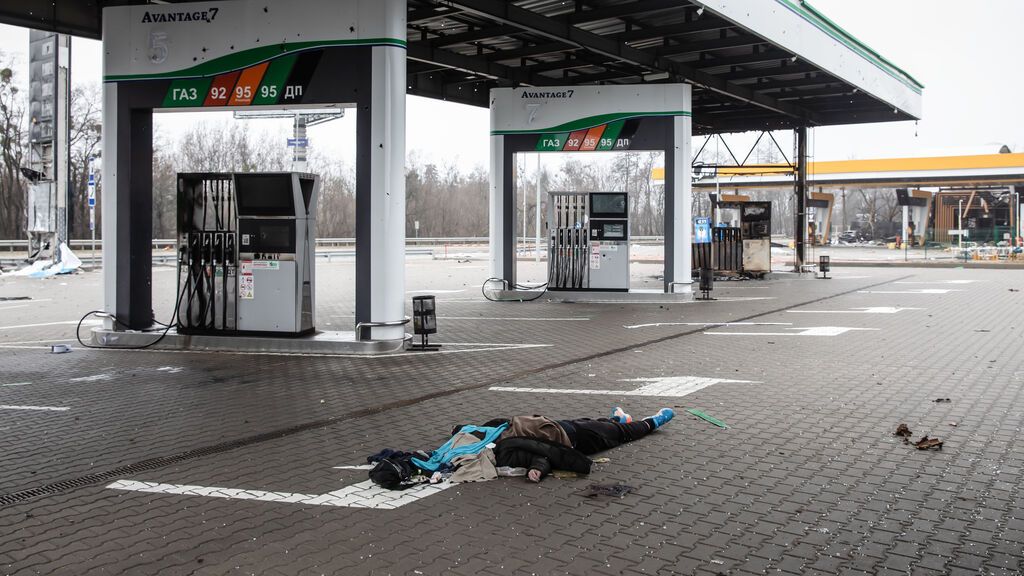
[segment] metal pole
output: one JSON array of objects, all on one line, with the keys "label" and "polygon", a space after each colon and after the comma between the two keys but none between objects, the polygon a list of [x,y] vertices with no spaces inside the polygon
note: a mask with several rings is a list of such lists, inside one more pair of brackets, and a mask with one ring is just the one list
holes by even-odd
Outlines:
[{"label": "metal pole", "polygon": [[541,261],[541,153],[537,153],[537,198],[534,209],[537,213],[537,219],[534,223],[535,227],[534,233],[536,242],[534,244],[534,261],[537,262]]},{"label": "metal pole", "polygon": [[[522,220],[523,218],[522,235],[523,249],[525,253],[527,242],[527,192],[524,185],[523,192]],[[524,174],[524,183],[525,185],[525,173],[526,169],[525,164],[525,156],[524,161],[522,173]]]},{"label": "metal pole", "polygon": [[795,186],[796,204],[794,244],[795,249],[794,262],[795,271],[799,273],[803,271],[803,267],[805,255],[806,229],[806,201],[807,179],[807,141],[808,131],[807,127],[796,128],[797,150],[796,156],[797,168],[797,177]]},{"label": "metal pole", "polygon": [[902,240],[905,245],[909,240],[909,206],[902,206]]},{"label": "metal pole", "polygon": [[91,240],[91,249],[92,265],[95,270],[96,266],[96,256],[95,251],[96,247],[95,240],[96,235],[95,230],[95,214],[96,190],[95,175],[94,158],[88,158],[88,182],[87,186],[88,192],[88,196],[87,201],[89,209],[89,216]]},{"label": "metal pole", "polygon": [[962,256],[962,243],[963,235],[962,218],[963,214],[962,209],[962,203],[963,201],[962,198],[958,200],[958,232],[959,230],[958,239],[958,246],[960,250]]}]

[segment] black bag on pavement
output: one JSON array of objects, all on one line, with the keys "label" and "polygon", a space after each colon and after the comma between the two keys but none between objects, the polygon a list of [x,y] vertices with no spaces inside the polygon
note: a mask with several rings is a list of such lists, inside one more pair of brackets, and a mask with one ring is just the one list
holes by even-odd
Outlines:
[{"label": "black bag on pavement", "polygon": [[419,482],[411,482],[411,478],[419,472],[418,468],[411,462],[412,454],[400,456],[394,456],[380,459],[373,469],[369,470],[369,478],[376,484],[386,489],[393,490],[402,490],[410,488],[419,484]]}]

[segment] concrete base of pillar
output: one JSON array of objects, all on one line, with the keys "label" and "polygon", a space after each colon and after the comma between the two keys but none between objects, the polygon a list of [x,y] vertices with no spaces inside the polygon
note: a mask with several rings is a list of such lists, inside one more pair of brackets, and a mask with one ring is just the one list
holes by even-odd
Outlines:
[{"label": "concrete base of pillar", "polygon": [[[162,340],[149,348],[154,350],[253,353],[345,355],[377,355],[403,351],[405,343],[410,337],[407,333],[405,339],[384,341],[357,341],[354,332],[325,331],[297,337],[273,336],[207,335],[180,335],[172,328]],[[147,345],[159,338],[160,332],[121,331],[93,328],[90,344],[112,349],[123,348],[135,348]]]}]

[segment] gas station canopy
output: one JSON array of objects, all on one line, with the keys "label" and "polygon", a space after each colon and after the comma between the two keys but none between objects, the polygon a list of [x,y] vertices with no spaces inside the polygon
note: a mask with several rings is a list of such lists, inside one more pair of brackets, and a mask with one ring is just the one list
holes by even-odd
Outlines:
[{"label": "gas station canopy", "polygon": [[[686,82],[693,84],[693,134],[918,119],[921,114],[922,84],[806,3],[798,0],[604,0],[445,0],[409,0],[407,18],[407,87],[410,94],[488,107],[488,89],[498,87]],[[100,39],[102,7],[149,3],[129,0],[55,0],[8,4],[0,8],[0,22]]]}]

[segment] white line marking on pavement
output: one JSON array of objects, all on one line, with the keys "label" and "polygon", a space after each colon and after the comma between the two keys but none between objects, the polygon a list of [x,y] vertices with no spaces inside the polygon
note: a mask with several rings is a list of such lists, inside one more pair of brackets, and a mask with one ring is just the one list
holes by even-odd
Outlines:
[{"label": "white line marking on pavement", "polygon": [[460,293],[465,292],[465,289],[440,289],[428,290],[425,289],[421,290],[409,290],[405,293],[410,294],[439,294]]},{"label": "white line marking on pavement", "polygon": [[535,318],[527,317],[461,317],[447,316],[449,317],[438,316],[436,320],[476,320],[499,321],[591,321],[590,317],[539,317]]},{"label": "white line marking on pavement", "polygon": [[111,374],[96,374],[98,375],[85,376],[81,377],[73,378],[68,381],[72,382],[87,382],[109,380],[115,377]]},{"label": "white line marking on pavement", "polygon": [[14,383],[0,384],[0,387],[7,387],[22,386],[31,384],[31,382],[16,382],[18,383]]},{"label": "white line marking on pavement", "polygon": [[858,293],[869,294],[946,294],[952,292],[959,292],[964,291],[957,289],[918,289],[914,290],[892,291],[858,291]]},{"label": "white line marking on pavement", "polygon": [[852,331],[877,331],[877,328],[868,328],[836,327],[826,326],[824,327],[790,328],[793,332],[704,332],[704,334],[711,335],[757,336],[837,336]]},{"label": "white line marking on pavement", "polygon": [[28,307],[30,305],[26,304],[22,304],[24,305],[16,305],[12,306],[0,307],[0,311],[10,310],[15,309]]},{"label": "white line marking on pavement", "polygon": [[925,308],[903,307],[866,307],[864,308],[852,308],[848,310],[789,310],[786,312],[795,313],[809,313],[832,314],[856,313],[861,314],[893,314],[907,310],[922,310]]},{"label": "white line marking on pavement", "polygon": [[[437,320],[473,320],[496,321],[586,321],[590,321],[591,317],[488,317],[466,316],[437,316]],[[333,316],[333,318],[354,318],[354,315],[343,315],[341,316]]]},{"label": "white line marking on pavement", "polygon": [[35,406],[5,405],[0,405],[0,409],[5,410],[18,410],[41,411],[53,411],[62,412],[70,409],[67,407]]},{"label": "white line marking on pavement", "polygon": [[895,284],[969,284],[974,283],[979,281],[977,280],[943,280],[939,281],[900,281],[892,282]]},{"label": "white line marking on pavement", "polygon": [[66,342],[73,342],[75,339],[68,338],[66,339],[56,339],[34,340],[25,341],[3,342],[2,345],[4,346],[8,345],[31,344],[46,344]]},{"label": "white line marking on pavement", "polygon": [[632,390],[581,389],[538,388],[518,387],[505,387],[497,386],[488,388],[492,391],[536,393],[638,396],[682,397],[714,384],[723,383],[759,383],[752,381],[686,376],[676,376],[672,377],[660,377],[619,380],[625,382],[649,382],[651,383]]},{"label": "white line marking on pavement", "polygon": [[[20,325],[4,326],[0,326],[0,330],[5,330],[29,328],[50,326],[63,325],[77,325],[79,321],[75,320],[69,321],[62,321]],[[91,321],[87,320],[81,324],[84,326],[93,326],[101,324],[103,322],[99,320]]]},{"label": "white line marking on pavement", "polygon": [[703,326],[707,327],[736,326],[754,326],[758,325],[773,326],[791,326],[793,323],[757,322],[666,322],[662,323],[656,323],[632,325],[624,325],[623,327],[627,329],[631,329],[651,327],[674,326]]},{"label": "white line marking on pavement", "polygon": [[685,301],[682,303],[690,303],[694,304],[701,303],[724,302],[741,302],[750,301],[771,300],[778,299],[774,297],[727,297],[725,298],[717,298],[713,300],[695,300]]},{"label": "white line marking on pavement", "polygon": [[369,480],[345,487],[339,490],[323,494],[307,494],[283,492],[271,492],[258,490],[157,483],[128,480],[121,480],[106,486],[111,489],[151,493],[183,495],[270,502],[341,507],[391,510],[438,493],[455,485],[448,482],[443,482],[436,484],[424,484],[402,491],[388,490],[375,485]]}]

